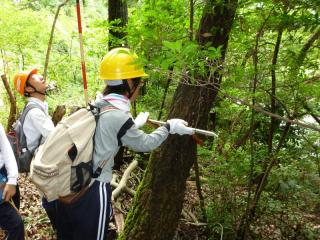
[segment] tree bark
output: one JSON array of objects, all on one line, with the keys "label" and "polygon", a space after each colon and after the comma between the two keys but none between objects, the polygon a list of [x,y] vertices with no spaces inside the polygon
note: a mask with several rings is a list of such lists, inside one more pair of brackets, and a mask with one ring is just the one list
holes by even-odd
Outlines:
[{"label": "tree bark", "polygon": [[53,113],[52,117],[52,121],[53,121],[55,127],[58,123],[59,123],[65,114],[66,113],[66,109],[65,105],[58,105]]},{"label": "tree bark", "polygon": [[170,84],[172,80],[173,71],[173,67],[169,67],[168,72],[169,72],[167,81],[164,93],[162,100],[162,101],[159,114],[157,119],[159,120],[161,119],[163,110],[167,95]]},{"label": "tree bark", "polygon": [[[171,135],[160,149],[152,154],[143,179],[135,198],[133,206],[127,217],[124,232],[119,239],[133,239],[146,240],[159,239],[168,240],[173,238],[181,214],[187,179],[197,156],[196,145],[191,136],[183,136]],[[200,86],[193,86],[184,84],[184,81],[181,81],[175,92],[173,103],[169,114],[169,118],[181,118],[186,120],[191,126],[202,128],[206,128],[208,120],[209,111],[213,105],[217,95],[221,80],[220,71],[200,80],[208,84]],[[200,26],[199,34],[197,38],[200,46],[203,46],[208,43],[214,47],[221,47],[221,57],[216,62],[221,66],[225,57],[229,36],[237,5],[237,0],[230,0],[218,1],[209,0],[206,4]],[[215,83],[215,88],[211,87],[212,83]]]},{"label": "tree bark", "polygon": [[15,122],[16,118],[17,107],[16,103],[16,99],[9,85],[9,83],[5,74],[0,76],[2,80],[9,97],[10,105],[10,113],[8,119],[7,126],[6,131],[7,129],[7,133],[11,128],[12,124]]},{"label": "tree bark", "polygon": [[[118,41],[113,41],[112,38],[121,39],[122,39],[128,34],[124,31],[124,27],[127,25],[128,21],[128,13],[127,0],[108,0],[108,21],[110,25],[109,28],[109,48],[120,47],[121,47],[121,43],[120,45]],[[115,22],[112,21],[117,21]],[[126,41],[125,44],[126,46]]]},{"label": "tree bark", "polygon": [[205,199],[202,193],[202,191],[200,179],[200,173],[199,166],[197,158],[196,157],[194,164],[194,168],[196,184],[198,196],[199,196],[200,206],[202,214],[201,220],[205,222],[207,222],[207,216],[205,206]]}]

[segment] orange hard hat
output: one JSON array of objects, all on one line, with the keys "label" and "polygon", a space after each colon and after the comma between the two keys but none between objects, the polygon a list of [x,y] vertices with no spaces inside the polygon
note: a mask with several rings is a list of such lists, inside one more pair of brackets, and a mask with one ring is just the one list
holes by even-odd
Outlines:
[{"label": "orange hard hat", "polygon": [[17,91],[23,96],[25,96],[25,89],[26,83],[29,78],[32,74],[36,74],[38,73],[38,69],[32,69],[28,71],[22,71],[16,74],[15,73],[14,80],[14,86]]}]

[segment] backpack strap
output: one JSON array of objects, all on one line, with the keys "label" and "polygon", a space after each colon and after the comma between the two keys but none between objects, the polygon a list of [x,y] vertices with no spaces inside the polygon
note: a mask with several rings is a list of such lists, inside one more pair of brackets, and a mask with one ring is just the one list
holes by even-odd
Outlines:
[{"label": "backpack strap", "polygon": [[[98,125],[98,122],[101,115],[107,112],[114,110],[118,110],[118,109],[112,106],[108,106],[100,108],[95,107],[90,105],[90,109],[91,111],[95,108],[99,109],[97,114],[95,114],[96,125]],[[102,160],[104,161],[100,161],[97,168],[93,174],[92,178],[98,178],[100,175],[104,166],[105,166],[108,161],[109,160]],[[95,139],[96,127],[93,137],[93,144],[95,147]]]},{"label": "backpack strap", "polygon": [[[122,126],[117,134],[118,146],[122,146],[121,138],[126,134],[127,130],[129,130],[134,124],[132,118],[129,118]],[[104,160],[99,162],[98,167],[93,174],[93,178],[98,178],[100,175],[105,165],[107,164],[108,160]],[[102,112],[99,113],[98,118],[96,118],[97,122],[101,115],[107,112],[114,110],[119,110],[119,109],[112,106],[108,106],[103,108],[102,107]]]},{"label": "backpack strap", "polygon": [[[24,133],[23,127],[25,119],[30,110],[35,109],[33,108],[37,108],[39,109],[45,113],[43,109],[37,104],[33,103],[29,103],[31,104],[27,104],[24,108],[20,117],[19,118],[20,124],[21,122],[22,137],[25,143],[26,143],[26,137]],[[41,138],[39,140],[38,147],[40,144],[42,139],[42,135]],[[36,148],[31,152],[33,153],[37,148]],[[28,147],[26,146],[25,146],[26,148]]]},{"label": "backpack strap", "polygon": [[122,126],[119,131],[117,135],[118,145],[118,146],[122,146],[122,142],[121,139],[126,133],[134,124],[134,122],[132,118],[129,118]]},{"label": "backpack strap", "polygon": [[[121,138],[126,134],[127,130],[129,130],[134,124],[134,122],[132,118],[130,117],[122,126],[119,131],[117,135],[118,145],[119,146],[121,147],[122,145]],[[102,113],[101,111],[99,115],[100,117],[103,113],[108,112],[114,110],[119,110],[119,109],[111,105],[109,105],[102,108],[101,107]]]},{"label": "backpack strap", "polygon": [[24,108],[20,117],[19,116],[19,120],[23,128],[23,125],[26,117],[28,113],[31,109],[37,108],[44,112],[44,110],[39,106],[37,105],[39,104],[29,103],[31,104],[27,104]]}]

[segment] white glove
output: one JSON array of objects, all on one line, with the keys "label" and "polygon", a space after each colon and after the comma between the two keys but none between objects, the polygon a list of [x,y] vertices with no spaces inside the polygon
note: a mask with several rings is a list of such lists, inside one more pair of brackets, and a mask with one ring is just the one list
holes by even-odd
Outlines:
[{"label": "white glove", "polygon": [[195,132],[193,128],[187,127],[188,123],[185,121],[181,119],[169,119],[171,120],[167,120],[167,124],[168,122],[170,126],[170,134],[188,135],[193,135]]},{"label": "white glove", "polygon": [[149,116],[149,112],[143,112],[139,113],[137,117],[134,120],[134,122],[137,128],[139,128],[145,125],[145,123],[146,123]]},{"label": "white glove", "polygon": [[103,94],[100,92],[96,92],[96,100],[101,100],[103,98]]}]

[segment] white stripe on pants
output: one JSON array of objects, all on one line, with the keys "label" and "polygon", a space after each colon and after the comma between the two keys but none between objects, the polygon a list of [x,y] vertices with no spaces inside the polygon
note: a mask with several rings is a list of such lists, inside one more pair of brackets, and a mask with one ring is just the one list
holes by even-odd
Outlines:
[{"label": "white stripe on pants", "polygon": [[107,207],[108,209],[108,204],[107,200],[108,200],[106,191],[105,186],[106,183],[100,182],[99,188],[100,202],[100,209],[99,222],[98,231],[97,240],[102,240],[104,239],[105,227],[106,213]]}]

